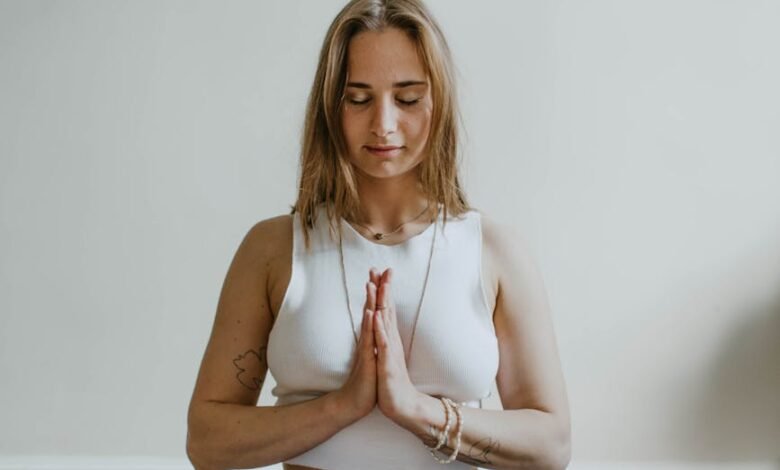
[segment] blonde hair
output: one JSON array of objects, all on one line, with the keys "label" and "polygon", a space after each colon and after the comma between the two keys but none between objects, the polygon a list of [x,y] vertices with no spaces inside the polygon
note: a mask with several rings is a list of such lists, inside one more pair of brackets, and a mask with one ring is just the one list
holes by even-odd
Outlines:
[{"label": "blonde hair", "polygon": [[304,232],[305,244],[308,250],[310,237],[309,230],[314,224],[318,205],[325,203],[332,237],[335,233],[334,222],[340,217],[356,220],[359,212],[359,201],[355,173],[348,159],[341,123],[341,107],[347,80],[347,53],[350,40],[363,31],[381,31],[387,28],[396,28],[403,31],[414,41],[431,83],[432,103],[431,128],[424,150],[425,156],[420,164],[420,182],[425,195],[432,205],[441,203],[445,224],[449,213],[458,216],[471,209],[459,182],[457,169],[459,125],[461,121],[457,99],[454,68],[449,48],[441,30],[421,0],[351,0],[339,13],[329,27],[321,49],[317,70],[307,103],[304,129],[301,142],[300,174],[297,199],[290,214],[298,213]]}]

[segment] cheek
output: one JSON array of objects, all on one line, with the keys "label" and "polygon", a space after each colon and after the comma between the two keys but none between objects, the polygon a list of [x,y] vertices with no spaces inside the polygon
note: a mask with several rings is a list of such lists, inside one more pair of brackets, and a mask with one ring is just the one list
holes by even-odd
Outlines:
[{"label": "cheek", "polygon": [[344,137],[348,146],[353,146],[358,139],[360,132],[360,124],[357,119],[353,116],[343,113],[341,121],[342,129]]},{"label": "cheek", "polygon": [[426,140],[430,130],[431,117],[430,112],[426,111],[410,119],[408,129],[408,137],[414,139],[420,145]]}]

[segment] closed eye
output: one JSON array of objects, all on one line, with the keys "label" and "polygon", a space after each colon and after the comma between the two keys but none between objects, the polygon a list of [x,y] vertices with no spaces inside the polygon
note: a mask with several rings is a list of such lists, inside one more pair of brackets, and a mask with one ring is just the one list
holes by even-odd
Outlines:
[{"label": "closed eye", "polygon": [[[421,101],[421,98],[409,101],[402,100],[398,100],[398,102],[405,106],[411,106]],[[372,100],[369,99],[360,101],[356,100],[348,99],[348,102],[355,105],[362,105],[366,104],[370,101]]]}]

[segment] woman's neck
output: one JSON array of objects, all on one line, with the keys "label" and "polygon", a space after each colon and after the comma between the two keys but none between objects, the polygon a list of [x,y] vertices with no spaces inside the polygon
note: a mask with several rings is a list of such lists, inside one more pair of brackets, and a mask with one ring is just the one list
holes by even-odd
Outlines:
[{"label": "woman's neck", "polygon": [[359,181],[358,189],[361,211],[356,222],[376,232],[386,233],[396,229],[401,224],[410,225],[402,227],[399,233],[410,232],[416,232],[415,226],[429,224],[437,212],[436,204],[430,204],[423,192],[417,178],[400,178],[371,179],[371,181],[363,180]]}]

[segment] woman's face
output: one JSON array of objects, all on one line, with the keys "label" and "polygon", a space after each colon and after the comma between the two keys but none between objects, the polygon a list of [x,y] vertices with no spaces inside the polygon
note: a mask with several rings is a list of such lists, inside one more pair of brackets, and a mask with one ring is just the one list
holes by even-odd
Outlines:
[{"label": "woman's face", "polygon": [[[348,48],[348,81],[342,108],[342,125],[350,162],[356,167],[358,172],[377,178],[385,178],[404,174],[415,168],[424,159],[423,150],[429,134],[432,105],[429,85],[423,64],[416,50],[415,44],[401,29],[389,28],[382,32],[362,32],[352,38]],[[375,147],[397,147],[385,152],[371,152]]]}]

